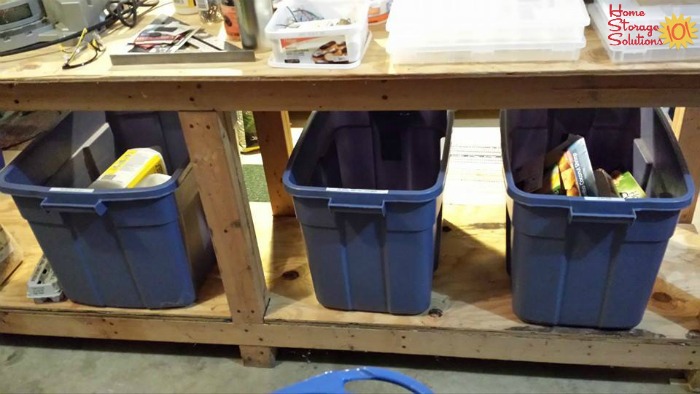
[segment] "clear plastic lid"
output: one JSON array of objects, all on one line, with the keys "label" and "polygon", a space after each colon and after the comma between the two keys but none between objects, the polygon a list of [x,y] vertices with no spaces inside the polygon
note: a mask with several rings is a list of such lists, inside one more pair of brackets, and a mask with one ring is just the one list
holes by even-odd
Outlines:
[{"label": "clear plastic lid", "polygon": [[387,32],[404,36],[459,34],[478,34],[486,36],[504,31],[547,29],[554,27],[569,27],[573,29],[581,29],[590,23],[590,19],[582,0],[491,0],[487,1],[473,0],[401,0],[393,3],[389,19],[386,26]]}]

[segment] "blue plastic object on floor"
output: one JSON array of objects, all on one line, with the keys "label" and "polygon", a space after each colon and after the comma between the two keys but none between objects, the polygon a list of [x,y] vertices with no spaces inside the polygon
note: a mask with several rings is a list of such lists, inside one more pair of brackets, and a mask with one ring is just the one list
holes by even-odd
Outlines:
[{"label": "blue plastic object on floor", "polygon": [[293,197],[297,216],[303,231],[315,293],[320,303],[328,308],[406,314],[417,314],[426,310],[430,303],[433,269],[438,258],[441,223],[442,196],[449,153],[453,114],[447,111],[391,112],[317,112],[312,115],[292,154],[283,178],[286,189]]},{"label": "blue plastic object on floor", "polygon": [[[693,183],[667,118],[659,109],[631,109],[513,110],[503,111],[501,115],[502,149],[507,187],[510,224],[508,253],[512,283],[514,313],[524,321],[539,324],[589,327],[607,329],[627,329],[635,326],[641,321],[669,240],[675,229],[681,209],[689,205],[694,195]],[[608,170],[630,170],[645,190],[649,198],[629,200],[558,196],[526,193],[517,187],[513,174],[516,170],[562,142],[569,133],[584,136],[593,167]]]},{"label": "blue plastic object on floor", "polygon": [[345,390],[345,385],[350,382],[367,380],[382,381],[394,384],[403,388],[415,394],[433,394],[432,390],[421,382],[402,374],[387,369],[372,367],[361,367],[361,368],[342,370],[344,371],[330,371],[276,391],[274,394],[344,394],[349,392]]},{"label": "blue plastic object on floor", "polygon": [[[28,222],[57,276],[67,297],[76,302],[99,306],[142,308],[163,308],[185,306],[195,302],[197,285],[203,280],[214,261],[213,251],[195,187],[186,188],[186,193],[178,196],[178,181],[189,161],[177,113],[139,112],[117,113],[91,112],[72,112],[55,129],[38,138],[0,173],[0,190],[12,196],[21,214]],[[167,182],[153,187],[115,190],[94,190],[86,188],[126,150],[134,147],[153,147],[161,152],[171,177]],[[187,250],[183,238],[194,237],[193,247]],[[187,211],[179,212],[178,200]],[[190,225],[181,227],[181,217]],[[191,176],[182,178],[194,182]]]}]

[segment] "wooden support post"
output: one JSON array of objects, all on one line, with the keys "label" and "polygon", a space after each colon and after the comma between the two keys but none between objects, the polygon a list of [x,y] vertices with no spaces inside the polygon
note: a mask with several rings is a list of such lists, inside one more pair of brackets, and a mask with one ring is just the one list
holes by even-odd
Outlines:
[{"label": "wooden support post", "polygon": [[269,368],[275,365],[276,352],[276,348],[260,346],[240,346],[241,358],[243,359],[244,365],[254,367]]},{"label": "wooden support post", "polygon": [[[218,113],[209,111],[207,112],[180,112],[180,119],[200,192],[200,196],[211,234],[219,269],[234,323],[262,323],[268,300],[265,281],[239,156],[232,148],[231,142]],[[274,353],[270,347],[266,350],[241,348],[241,354],[246,356],[256,351],[260,357],[251,358],[254,365],[262,365],[264,359],[270,367],[274,362]]]},{"label": "wooden support post", "polygon": [[688,388],[693,392],[700,392],[700,370],[689,370],[691,371],[686,371],[686,379],[688,383]]},{"label": "wooden support post", "polygon": [[690,206],[681,212],[679,221],[682,223],[692,223],[697,202],[698,196],[697,188],[700,188],[700,157],[697,153],[700,148],[700,107],[684,108],[676,108],[673,120],[673,129],[678,141],[696,187],[696,191],[695,196]]},{"label": "wooden support post", "polygon": [[292,148],[289,116],[287,111],[282,112],[255,112],[254,116],[263,163],[272,210],[273,216],[294,216],[294,210],[292,198],[285,190],[282,181],[282,176],[287,164]]}]

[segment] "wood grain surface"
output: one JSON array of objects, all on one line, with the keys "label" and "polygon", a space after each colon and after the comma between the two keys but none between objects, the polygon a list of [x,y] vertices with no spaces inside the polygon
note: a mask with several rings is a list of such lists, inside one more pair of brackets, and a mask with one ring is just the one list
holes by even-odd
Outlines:
[{"label": "wood grain surface", "polygon": [[[440,266],[434,277],[431,310],[416,316],[396,316],[387,314],[337,311],[325,308],[319,304],[314,295],[302,237],[296,219],[272,218],[261,211],[269,208],[255,204],[254,210],[262,258],[271,295],[266,322],[304,322],[411,327],[429,327],[464,330],[509,331],[516,330],[542,330],[543,328],[529,325],[519,320],[512,312],[510,281],[505,269],[505,247],[504,208],[500,206],[447,206],[444,213],[444,225],[451,231],[443,232]],[[644,319],[638,327],[623,335],[644,335],[683,339],[700,334],[700,237],[692,225],[680,225],[672,239]],[[571,328],[572,333],[579,331]]]},{"label": "wood grain surface", "polygon": [[[257,52],[255,62],[207,65],[112,66],[107,55],[87,66],[72,70],[60,70],[64,58],[57,48],[49,48],[20,55],[0,58],[0,107],[7,110],[106,109],[234,110],[243,108],[257,111],[331,109],[483,109],[525,107],[658,106],[700,106],[700,62],[625,64],[612,63],[592,26],[586,29],[587,46],[583,50],[580,60],[573,62],[439,64],[435,65],[393,65],[386,52],[387,34],[381,26],[372,28],[374,37],[360,66],[351,70],[310,70],[278,69],[267,66],[268,52]],[[104,37],[108,45],[123,45],[135,34],[135,30],[116,28]],[[141,19],[143,25],[154,17],[154,13]]]}]

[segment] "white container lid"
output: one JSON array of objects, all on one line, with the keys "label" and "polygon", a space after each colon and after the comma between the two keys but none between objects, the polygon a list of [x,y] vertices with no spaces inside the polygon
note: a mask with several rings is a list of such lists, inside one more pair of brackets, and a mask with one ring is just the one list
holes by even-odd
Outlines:
[{"label": "white container lid", "polygon": [[[614,61],[661,61],[688,60],[700,58],[700,46],[696,44],[680,49],[670,48],[668,44],[663,44],[661,38],[661,22],[665,22],[667,17],[678,16],[691,17],[691,22],[700,23],[700,2],[689,0],[595,0],[594,4],[588,6],[595,27],[604,46]],[[659,26],[659,30],[651,31],[651,36],[645,31],[617,29],[622,25],[622,19],[629,25],[648,27]],[[642,34],[642,40],[637,36]],[[618,12],[622,7],[623,13]],[[687,4],[692,2],[696,4]]]},{"label": "white container lid", "polygon": [[585,46],[585,28],[590,22],[590,18],[582,0],[492,0],[485,2],[473,0],[403,0],[394,2],[387,25],[389,36],[387,42],[388,53],[411,50],[437,52],[435,51],[488,51],[488,45],[492,46],[494,51],[520,45],[528,49],[537,48],[546,49],[552,46]]},{"label": "white container lid", "polygon": [[541,29],[548,29],[552,27],[569,27],[573,29],[581,29],[590,24],[590,19],[582,0],[490,0],[486,1],[474,0],[400,0],[393,3],[386,29],[389,33],[404,36],[436,35],[444,37],[449,34],[477,34],[485,36],[504,30],[511,31]]},{"label": "white container lid", "polygon": [[570,41],[550,42],[544,43],[536,41],[524,41],[508,43],[482,43],[460,44],[437,46],[417,46],[409,48],[398,46],[387,45],[386,50],[390,55],[399,53],[412,52],[427,54],[433,53],[456,52],[485,52],[514,51],[521,50],[525,51],[534,50],[546,50],[557,51],[581,49],[586,46],[586,41],[584,37],[579,41]]},{"label": "white container lid", "polygon": [[[296,37],[313,37],[319,35],[341,35],[357,33],[367,29],[367,17],[369,5],[368,0],[283,0],[278,4],[278,8],[264,30],[268,39],[282,39]],[[303,9],[311,12],[325,19],[338,19],[349,18],[352,23],[345,25],[338,25],[318,28],[311,23],[303,24],[296,28],[285,28],[292,17],[290,12],[298,9]]]}]

